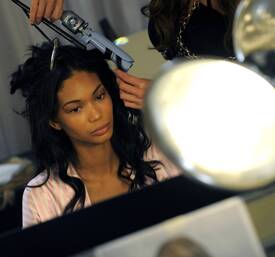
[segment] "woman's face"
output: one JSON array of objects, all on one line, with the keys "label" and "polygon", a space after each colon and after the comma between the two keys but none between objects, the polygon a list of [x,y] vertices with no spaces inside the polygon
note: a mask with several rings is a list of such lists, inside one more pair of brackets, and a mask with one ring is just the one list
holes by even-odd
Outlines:
[{"label": "woman's face", "polygon": [[104,86],[96,74],[83,71],[74,71],[71,77],[63,82],[62,86],[57,94],[59,107],[56,120],[50,122],[50,125],[57,130],[63,130],[71,140],[74,145],[86,145],[91,146],[105,143],[111,139],[113,132],[113,113],[112,100]]}]

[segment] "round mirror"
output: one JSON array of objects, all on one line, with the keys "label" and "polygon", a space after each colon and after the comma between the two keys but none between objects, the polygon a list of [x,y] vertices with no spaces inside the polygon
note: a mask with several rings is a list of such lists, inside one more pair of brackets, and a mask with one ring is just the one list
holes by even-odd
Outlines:
[{"label": "round mirror", "polygon": [[244,61],[246,57],[256,52],[264,52],[269,51],[275,48],[275,35],[274,31],[275,25],[275,0],[243,0],[239,5],[236,12],[234,21],[233,32],[233,37],[235,52],[238,60],[242,62]]},{"label": "round mirror", "polygon": [[235,63],[222,60],[204,59],[202,60],[192,60],[166,67],[162,73],[153,82],[145,100],[145,122],[153,140],[167,156],[179,166],[184,174],[211,186],[238,191],[254,189],[268,184],[275,181],[275,91],[269,82],[251,70]]}]

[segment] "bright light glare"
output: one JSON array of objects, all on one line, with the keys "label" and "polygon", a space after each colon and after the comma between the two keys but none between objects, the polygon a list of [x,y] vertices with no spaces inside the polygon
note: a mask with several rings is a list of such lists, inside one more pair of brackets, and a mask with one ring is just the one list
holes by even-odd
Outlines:
[{"label": "bright light glare", "polygon": [[125,45],[129,43],[129,39],[126,37],[120,37],[115,40],[114,41],[115,45],[120,46],[121,46]]},{"label": "bright light glare", "polygon": [[155,114],[161,114],[162,132],[167,138],[166,142],[170,142],[167,147],[176,153],[181,162],[182,167],[186,163],[193,168],[193,172],[201,171],[211,176],[222,183],[231,183],[241,178],[244,179],[248,173],[260,170],[259,177],[264,177],[272,170],[275,178],[275,91],[267,81],[255,73],[239,65],[230,62],[213,60],[196,62],[178,68],[164,76],[158,81],[157,91],[154,97],[155,105]]}]

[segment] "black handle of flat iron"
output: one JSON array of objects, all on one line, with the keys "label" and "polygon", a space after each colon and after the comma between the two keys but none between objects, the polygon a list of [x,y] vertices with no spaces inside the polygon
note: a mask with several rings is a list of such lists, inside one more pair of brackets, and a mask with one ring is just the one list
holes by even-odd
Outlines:
[{"label": "black handle of flat iron", "polygon": [[[40,21],[50,28],[60,35],[62,36],[67,40],[77,46],[83,49],[86,49],[86,46],[72,37],[72,36],[51,22],[44,18]],[[20,1],[18,0],[10,0],[13,2],[17,5],[24,11],[27,13],[31,12],[30,11],[30,8],[26,5]]]}]

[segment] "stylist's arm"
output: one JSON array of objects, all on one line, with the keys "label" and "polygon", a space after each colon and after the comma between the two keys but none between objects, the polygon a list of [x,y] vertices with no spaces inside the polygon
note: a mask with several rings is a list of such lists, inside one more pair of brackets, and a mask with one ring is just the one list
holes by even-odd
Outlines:
[{"label": "stylist's arm", "polygon": [[126,107],[137,109],[142,109],[143,107],[144,101],[144,97],[149,86],[151,81],[147,79],[139,78],[132,75],[130,75],[118,69],[113,72],[115,72],[117,76],[117,80],[120,90],[120,97],[123,101]]},{"label": "stylist's arm", "polygon": [[41,22],[42,18],[46,18],[52,20],[50,21],[55,21],[59,19],[62,15],[63,11],[64,0],[33,0],[31,1],[30,14],[30,23],[33,24],[38,24]]}]

